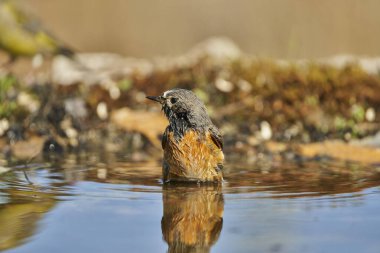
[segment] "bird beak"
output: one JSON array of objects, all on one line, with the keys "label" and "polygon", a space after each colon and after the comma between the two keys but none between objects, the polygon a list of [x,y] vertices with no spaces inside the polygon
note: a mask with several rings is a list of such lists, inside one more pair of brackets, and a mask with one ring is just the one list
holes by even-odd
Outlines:
[{"label": "bird beak", "polygon": [[145,98],[147,98],[154,101],[158,102],[162,104],[164,102],[164,98],[163,100],[162,96],[148,96]]}]

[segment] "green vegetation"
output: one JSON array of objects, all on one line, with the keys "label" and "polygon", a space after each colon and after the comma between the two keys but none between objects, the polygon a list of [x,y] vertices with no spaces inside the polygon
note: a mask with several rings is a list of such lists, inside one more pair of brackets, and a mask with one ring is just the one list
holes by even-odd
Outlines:
[{"label": "green vegetation", "polygon": [[7,76],[0,77],[0,118],[7,118],[11,116],[17,110],[18,106],[16,101],[17,87],[17,80],[14,76],[10,75],[5,75]]}]

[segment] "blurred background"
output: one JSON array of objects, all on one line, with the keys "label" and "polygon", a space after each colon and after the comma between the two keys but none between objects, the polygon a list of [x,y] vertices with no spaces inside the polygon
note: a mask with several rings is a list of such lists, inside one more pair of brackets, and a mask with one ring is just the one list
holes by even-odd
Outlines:
[{"label": "blurred background", "polygon": [[83,52],[112,52],[135,57],[148,57],[181,54],[196,44],[212,36],[226,36],[233,40],[246,53],[259,56],[291,59],[306,58],[317,58],[340,54],[353,54],[371,56],[380,55],[380,16],[377,12],[380,8],[380,0],[334,0],[307,1],[299,0],[257,0],[253,1],[247,0],[231,1],[227,0],[187,1],[167,0],[163,1],[115,0],[104,1],[100,0],[27,0],[19,0],[20,4],[25,6],[61,39],[76,49]]},{"label": "blurred background", "polygon": [[[237,1],[219,0],[154,0],[0,0],[0,252],[12,249],[12,253],[37,252],[108,252],[111,244],[114,252],[195,252],[216,252],[304,252],[308,248],[318,252],[355,252],[378,253],[380,233],[380,71],[380,0],[374,0],[241,0]],[[159,106],[145,97],[158,94],[175,87],[192,90],[205,104],[210,116],[223,135],[226,161],[224,171],[225,182],[222,186],[197,184],[192,187],[162,184],[162,135],[168,123]]]}]

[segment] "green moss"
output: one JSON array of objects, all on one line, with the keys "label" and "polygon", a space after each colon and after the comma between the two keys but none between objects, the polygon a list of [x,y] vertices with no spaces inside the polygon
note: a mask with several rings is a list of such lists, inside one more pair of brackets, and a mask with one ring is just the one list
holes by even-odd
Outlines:
[{"label": "green moss", "polygon": [[16,102],[14,101],[5,101],[0,104],[0,118],[8,118],[14,114],[14,113],[18,108],[18,106]]},{"label": "green moss", "polygon": [[209,97],[207,93],[203,90],[198,88],[194,89],[193,91],[204,103],[208,103],[209,101]]},{"label": "green moss", "polygon": [[351,114],[353,118],[356,122],[363,122],[365,119],[365,111],[364,107],[358,104],[354,104],[351,108]]},{"label": "green moss", "polygon": [[124,92],[129,90],[133,85],[133,83],[131,79],[126,78],[121,80],[117,83],[117,85],[120,89],[121,91],[125,91]]},{"label": "green moss", "polygon": [[7,96],[8,91],[13,87],[15,87],[17,83],[17,79],[14,76],[10,75],[5,75],[7,76],[0,77],[0,102],[4,102]]},{"label": "green moss", "polygon": [[311,106],[317,106],[319,104],[319,100],[317,96],[313,95],[308,95],[310,96],[306,96],[305,99],[305,103]]},{"label": "green moss", "polygon": [[17,101],[16,103],[15,98],[14,94],[10,94],[13,88],[13,90],[18,89],[18,85],[17,80],[14,76],[10,75],[5,75],[7,76],[0,77],[0,118],[8,118],[12,116],[13,114],[18,108]]}]

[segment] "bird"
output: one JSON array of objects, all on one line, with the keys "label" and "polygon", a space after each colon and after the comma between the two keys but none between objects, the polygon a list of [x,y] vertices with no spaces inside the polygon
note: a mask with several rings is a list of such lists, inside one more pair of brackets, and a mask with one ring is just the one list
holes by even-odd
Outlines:
[{"label": "bird", "polygon": [[43,27],[37,19],[17,6],[10,0],[0,0],[0,49],[6,51],[10,56],[9,62],[13,62],[17,57],[22,56],[32,57],[38,54],[45,55],[56,55],[58,54],[66,56],[70,58],[74,56],[74,51],[66,46],[45,29]]},{"label": "bird", "polygon": [[199,185],[183,183],[181,184],[164,184],[162,192],[163,214],[161,221],[162,238],[168,245],[167,253],[192,252],[210,252],[211,248],[218,240],[223,227],[224,200],[221,184],[203,184]]},{"label": "bird", "polygon": [[223,139],[219,130],[213,123],[210,118],[202,101],[190,90],[178,88],[175,88],[164,92],[158,96],[147,96],[147,98],[161,104],[163,111],[169,122],[169,124],[164,131],[162,139],[163,159],[162,169],[163,179],[164,183],[177,181],[184,182],[223,182],[223,165],[224,161],[223,144]]}]

